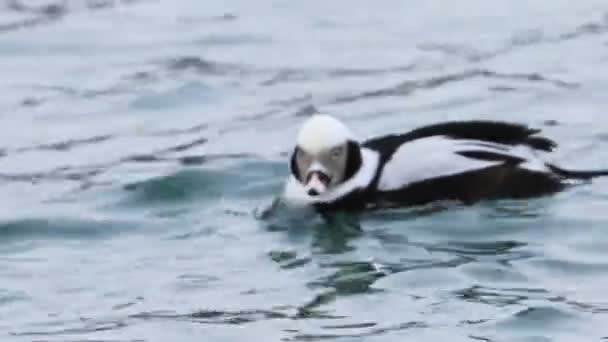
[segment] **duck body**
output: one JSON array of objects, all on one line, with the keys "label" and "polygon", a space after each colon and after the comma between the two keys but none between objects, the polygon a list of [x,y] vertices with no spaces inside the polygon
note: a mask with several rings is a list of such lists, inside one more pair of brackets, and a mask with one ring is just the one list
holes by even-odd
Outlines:
[{"label": "duck body", "polygon": [[313,206],[321,212],[342,211],[356,211],[386,208],[416,206],[444,200],[453,200],[468,204],[490,199],[518,199],[542,196],[560,191],[570,184],[572,179],[585,180],[598,176],[608,175],[608,171],[567,171],[543,160],[543,155],[551,152],[558,146],[553,140],[539,135],[540,130],[513,123],[489,121],[455,121],[424,126],[405,133],[382,136],[363,141],[357,144],[360,163],[354,163],[352,177],[319,196],[308,196],[301,181],[292,176],[287,183],[285,194],[287,198],[298,199]]}]

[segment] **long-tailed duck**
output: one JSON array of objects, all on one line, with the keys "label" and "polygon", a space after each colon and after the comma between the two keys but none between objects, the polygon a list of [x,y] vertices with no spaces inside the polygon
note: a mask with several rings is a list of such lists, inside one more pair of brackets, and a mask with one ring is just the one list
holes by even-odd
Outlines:
[{"label": "long-tailed duck", "polygon": [[484,199],[528,198],[555,193],[565,188],[571,179],[588,180],[594,177],[608,175],[608,170],[590,171],[571,171],[544,161],[539,154],[550,152],[557,146],[555,142],[538,134],[541,130],[514,123],[487,121],[455,121],[424,126],[405,133],[378,137],[360,142],[343,123],[329,115],[315,114],[302,125],[297,138],[297,144],[290,158],[290,175],[285,188],[284,197],[288,203],[313,206],[321,212],[337,210],[356,211],[367,209],[423,205],[440,200],[455,200],[469,205]]}]

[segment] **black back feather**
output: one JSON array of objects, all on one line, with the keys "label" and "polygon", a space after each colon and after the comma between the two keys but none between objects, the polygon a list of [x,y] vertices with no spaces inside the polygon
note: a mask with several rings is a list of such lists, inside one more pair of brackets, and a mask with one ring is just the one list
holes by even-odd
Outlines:
[{"label": "black back feather", "polygon": [[501,153],[495,152],[475,150],[468,151],[456,152],[458,154],[469,158],[487,161],[503,161],[508,164],[513,165],[517,165],[525,161],[524,159],[519,157]]},{"label": "black back feather", "polygon": [[455,121],[424,126],[403,134],[397,134],[373,138],[365,142],[362,146],[378,150],[382,150],[391,154],[403,143],[418,139],[439,135],[446,136],[456,139],[470,139],[494,143],[510,145],[524,144],[536,149],[551,152],[557,145],[555,142],[545,137],[532,135],[539,133],[540,129],[534,129],[520,124],[492,121],[474,120],[472,121]]}]

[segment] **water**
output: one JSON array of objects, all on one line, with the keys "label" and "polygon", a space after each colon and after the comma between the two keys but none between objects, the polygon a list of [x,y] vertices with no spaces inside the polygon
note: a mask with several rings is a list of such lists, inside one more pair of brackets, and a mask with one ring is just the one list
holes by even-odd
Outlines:
[{"label": "water", "polygon": [[374,1],[126,1],[5,1],[0,6],[0,194],[4,199],[0,212],[0,338],[7,341],[189,341],[201,340],[338,341],[599,341],[608,339],[607,316],[608,181],[600,180],[545,199],[483,203],[475,207],[441,206],[377,213],[361,217],[360,232],[350,224],[330,226],[308,213],[289,213],[271,206],[287,172],[286,159],[300,122],[317,109],[336,115],[364,137],[404,130],[443,120],[479,118],[515,120],[539,127],[562,144],[554,159],[572,168],[607,168],[608,4],[601,0],[507,1]]}]

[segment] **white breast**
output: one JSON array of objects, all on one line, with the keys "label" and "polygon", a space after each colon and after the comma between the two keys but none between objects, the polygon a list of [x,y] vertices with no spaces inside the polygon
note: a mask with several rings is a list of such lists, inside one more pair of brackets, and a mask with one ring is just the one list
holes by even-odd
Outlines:
[{"label": "white breast", "polygon": [[379,190],[384,191],[396,190],[411,184],[429,179],[453,175],[465,172],[481,169],[502,163],[502,161],[486,161],[469,158],[456,153],[467,151],[485,151],[506,154],[525,159],[524,167],[538,171],[546,171],[545,163],[538,159],[531,149],[525,146],[513,146],[483,142],[483,146],[479,145],[480,141],[470,140],[456,140],[441,136],[434,136],[408,142],[399,147],[384,167],[378,185]]},{"label": "white breast", "polygon": [[356,189],[365,188],[371,183],[376,172],[379,162],[379,157],[377,152],[366,149],[361,149],[362,157],[362,163],[360,168],[352,178],[327,192],[319,196],[312,197],[307,194],[301,183],[296,180],[293,176],[289,177],[283,193],[283,198],[287,204],[295,206],[303,206],[318,203],[329,203],[337,200],[347,195]]}]

